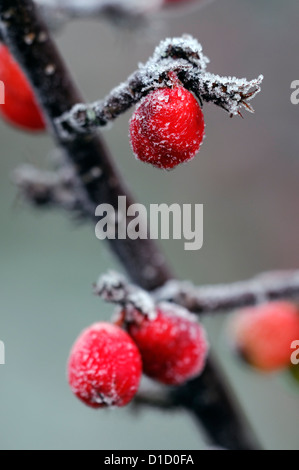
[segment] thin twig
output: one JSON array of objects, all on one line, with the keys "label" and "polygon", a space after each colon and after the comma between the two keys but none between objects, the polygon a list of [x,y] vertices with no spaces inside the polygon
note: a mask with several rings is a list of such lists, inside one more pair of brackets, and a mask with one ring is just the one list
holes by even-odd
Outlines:
[{"label": "thin twig", "polygon": [[173,280],[154,293],[157,301],[163,300],[173,302],[183,306],[194,313],[207,313],[212,312],[227,311],[264,302],[282,299],[299,299],[299,271],[280,271],[261,274],[249,280],[236,282],[231,284],[204,286],[195,286],[191,283]]},{"label": "thin twig", "polygon": [[155,303],[150,293],[139,287],[131,284],[127,281],[125,277],[115,272],[111,271],[108,274],[102,275],[94,286],[94,294],[111,303],[117,304],[127,310],[137,310],[144,315],[150,318],[155,317]]},{"label": "thin twig", "polygon": [[67,211],[72,213],[77,216],[83,217],[86,215],[79,199],[78,200],[75,184],[76,180],[73,172],[70,167],[62,168],[58,171],[42,171],[31,165],[26,164],[20,167],[15,170],[12,177],[13,181],[17,186],[24,200],[28,201],[33,205],[37,207],[62,208]]},{"label": "thin twig", "polygon": [[209,62],[208,58],[203,55],[201,44],[195,39],[190,36],[185,35],[181,37],[164,40],[156,49],[153,56],[124,82],[117,87],[103,100],[88,104],[77,103],[71,110],[65,113],[55,121],[57,131],[66,137],[82,132],[87,132],[98,127],[103,127],[118,117],[140,101],[144,97],[153,90],[162,87],[171,87],[173,83],[169,79],[169,72],[175,72],[184,86],[195,94],[200,101],[211,102],[227,111],[231,116],[241,114],[240,108],[244,107],[247,111],[254,112],[249,102],[260,92],[260,87],[263,79],[262,75],[251,81],[234,77],[224,77],[206,72],[206,67]]},{"label": "thin twig", "polygon": [[135,307],[144,315],[148,315],[153,309],[155,304],[163,302],[171,302],[179,305],[194,313],[205,314],[213,312],[228,311],[243,307],[280,299],[299,299],[299,270],[296,271],[277,271],[262,273],[249,280],[235,282],[230,284],[203,286],[196,286],[189,282],[174,280],[169,281],[161,288],[150,293],[133,284],[117,273],[109,273],[102,276],[95,288],[95,293],[106,301],[118,304],[122,306],[129,304],[134,306],[134,299],[136,299]]}]

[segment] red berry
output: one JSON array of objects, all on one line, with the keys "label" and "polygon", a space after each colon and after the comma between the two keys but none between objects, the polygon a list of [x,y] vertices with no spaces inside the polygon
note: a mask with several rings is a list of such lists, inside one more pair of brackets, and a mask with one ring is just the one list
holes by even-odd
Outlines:
[{"label": "red berry", "polygon": [[245,360],[255,367],[263,371],[273,371],[290,366],[291,356],[291,344],[294,340],[299,339],[299,315],[297,306],[287,301],[277,301],[254,307],[246,308],[234,315],[230,324],[230,333],[235,346]]},{"label": "red berry", "polygon": [[153,91],[143,99],[137,108],[130,122],[130,134],[133,151],[137,159],[164,169],[170,169],[181,163],[186,162],[194,158],[199,149],[204,137],[204,120],[202,111],[195,97],[187,90],[181,86],[175,84],[174,88],[161,88]]},{"label": "red berry", "polygon": [[143,363],[143,369],[145,374],[163,383],[173,385],[181,384],[197,375],[201,373],[204,367],[208,348],[205,332],[202,327],[194,318],[191,314],[184,309],[169,304],[162,304],[157,310],[157,315],[155,319],[143,317],[137,313],[136,320],[129,324],[128,331],[137,345],[140,351]]},{"label": "red berry", "polygon": [[107,323],[96,323],[83,331],[73,346],[68,363],[68,380],[73,393],[86,404],[94,408],[100,408],[110,406],[123,406],[129,403],[137,392],[142,371],[141,359],[138,349],[127,333],[115,325]]},{"label": "red berry", "polygon": [[3,45],[0,45],[0,80],[4,83],[5,91],[5,104],[0,104],[0,112],[5,119],[10,123],[17,126],[30,131],[44,130],[46,127],[45,122],[35,98],[33,91],[26,77],[19,66],[10,53],[7,47]]}]

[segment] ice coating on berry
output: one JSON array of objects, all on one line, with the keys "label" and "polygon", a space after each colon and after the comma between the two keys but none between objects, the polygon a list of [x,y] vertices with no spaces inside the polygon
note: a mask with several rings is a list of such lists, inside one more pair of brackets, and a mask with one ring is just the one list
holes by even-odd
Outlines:
[{"label": "ice coating on berry", "polygon": [[0,44],[0,80],[5,84],[5,103],[0,105],[0,113],[8,122],[24,129],[32,131],[44,130],[46,126],[45,122],[36,100],[30,84],[20,67],[14,59],[6,46]]},{"label": "ice coating on berry", "polygon": [[176,385],[181,384],[201,373],[205,365],[208,348],[208,344],[204,328],[185,310],[181,308],[177,311],[176,306],[168,304],[164,304],[157,307],[157,315],[155,319],[151,320],[144,317],[140,320],[129,325],[128,331],[137,345],[140,351],[143,363],[143,370],[146,375],[163,383],[171,385]]},{"label": "ice coating on berry", "polygon": [[129,403],[137,392],[142,372],[141,358],[138,349],[127,333],[115,325],[107,323],[96,323],[83,331],[73,346],[70,355],[68,363],[68,381],[72,391],[76,396],[86,404],[94,408],[98,408],[110,406],[124,406]]},{"label": "ice coating on berry", "polygon": [[273,371],[290,366],[291,350],[291,343],[295,340],[299,338],[299,314],[297,306],[287,301],[278,301],[265,304],[255,307],[246,308],[236,313],[232,318],[229,324],[229,333],[234,346],[240,353],[245,360],[255,367],[263,371]]},{"label": "ice coating on berry", "polygon": [[202,111],[195,97],[187,90],[181,86],[176,86],[173,88],[161,88],[153,91],[142,100],[136,110],[130,122],[130,133],[132,148],[137,159],[153,165],[160,168],[170,169],[182,163],[193,159],[200,147],[204,136],[204,120]]}]

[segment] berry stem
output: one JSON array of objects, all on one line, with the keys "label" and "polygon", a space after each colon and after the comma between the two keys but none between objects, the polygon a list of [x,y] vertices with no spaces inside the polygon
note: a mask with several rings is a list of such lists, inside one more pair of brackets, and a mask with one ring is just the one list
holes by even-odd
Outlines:
[{"label": "berry stem", "polygon": [[[67,69],[53,41],[45,24],[41,19],[32,0],[0,0],[0,30],[6,43],[24,70],[36,92],[39,103],[42,107],[55,141],[64,151],[69,165],[73,168],[82,204],[93,222],[95,217],[95,207],[101,203],[110,203],[117,209],[118,195],[127,195],[127,204],[132,204],[132,199],[112,161],[109,151],[99,136],[92,133],[77,135],[71,140],[63,138],[57,131],[54,125],[54,120],[78,103],[82,102],[82,98],[73,82]],[[236,406],[236,400],[215,367],[214,362],[211,358],[201,377],[190,382],[182,388],[177,390],[177,398],[189,411],[192,407],[195,418],[204,425],[211,441],[215,444],[225,448],[250,449],[257,447],[253,438],[247,438],[248,425]],[[145,289],[149,291],[162,286],[173,277],[163,256],[151,240],[117,240],[111,240],[111,248],[122,263],[133,281]],[[214,397],[212,401],[206,407],[206,397]],[[188,401],[187,396],[192,396],[193,400]],[[153,276],[147,275],[150,270]]]}]

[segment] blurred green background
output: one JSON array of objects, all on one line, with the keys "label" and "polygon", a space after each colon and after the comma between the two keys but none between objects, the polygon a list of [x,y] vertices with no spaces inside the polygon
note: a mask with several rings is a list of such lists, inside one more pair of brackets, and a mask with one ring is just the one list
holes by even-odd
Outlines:
[{"label": "blurred green background", "polygon": [[[198,11],[157,21],[148,31],[130,32],[119,31],[105,22],[77,22],[67,27],[57,37],[58,44],[87,100],[102,98],[135,69],[138,62],[147,60],[159,39],[188,32],[198,38],[211,61],[210,72],[253,79],[262,72],[265,78],[261,93],[254,101],[255,115],[246,114],[245,119],[233,118],[214,106],[205,106],[206,138],[200,153],[193,162],[170,173],[154,169],[135,160],[130,149],[128,134],[129,113],[118,120],[104,136],[138,201],[146,205],[157,202],[204,203],[204,247],[198,252],[184,251],[183,241],[164,241],[161,245],[180,278],[200,283],[216,283],[244,279],[264,270],[298,268],[299,262],[298,178],[299,174],[298,133],[299,107],[290,103],[290,83],[299,77],[298,63],[299,45],[298,26],[299,4],[297,0],[220,0]],[[21,163],[30,162],[47,169],[53,145],[50,138],[43,136],[33,137],[17,131],[0,122],[1,157],[0,162],[0,239],[1,253],[0,286],[1,301],[0,336],[6,347],[6,365],[0,367],[0,449],[198,449],[206,447],[191,417],[181,412],[163,413],[150,408],[134,414],[131,408],[108,411],[95,411],[87,408],[73,397],[66,382],[65,366],[71,345],[81,330],[94,321],[109,319],[114,309],[92,296],[92,283],[100,274],[118,266],[104,245],[95,238],[94,227],[75,224],[65,213],[35,211],[18,199],[15,187],[11,183],[11,171]],[[224,333],[227,316],[220,315],[204,320],[222,367],[263,446],[268,449],[295,449],[299,447],[299,394],[281,375],[261,376],[237,361],[229,349]]]}]

